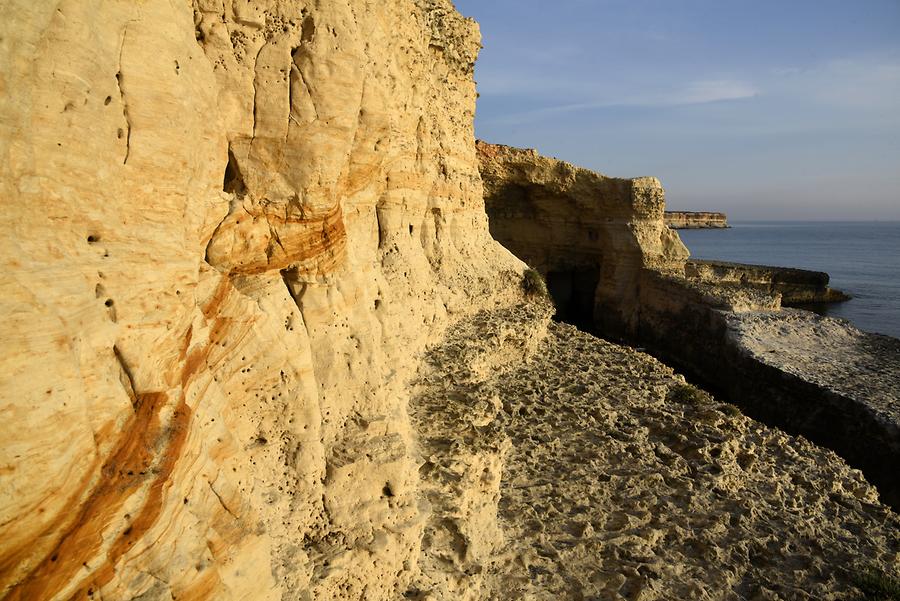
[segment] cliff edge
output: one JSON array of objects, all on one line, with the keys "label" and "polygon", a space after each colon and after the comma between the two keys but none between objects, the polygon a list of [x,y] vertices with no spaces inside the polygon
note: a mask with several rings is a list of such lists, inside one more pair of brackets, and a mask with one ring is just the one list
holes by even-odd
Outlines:
[{"label": "cliff edge", "polygon": [[666,211],[664,215],[664,219],[667,226],[673,229],[724,229],[730,227],[727,222],[727,217],[724,213],[716,212],[671,211]]},{"label": "cliff edge", "polygon": [[518,299],[522,263],[489,237],[472,133],[475,94],[472,72],[480,41],[478,27],[443,0],[146,3],[62,1],[11,3],[5,12],[0,80],[6,92],[0,100],[2,287],[3,380],[0,386],[0,499],[0,597],[7,599],[212,599],[395,598],[406,591],[415,571],[425,517],[407,403],[418,354],[463,315]]},{"label": "cliff edge", "polygon": [[[431,600],[608,595],[632,599],[667,598],[667,594],[772,597],[807,590],[845,600],[855,593],[849,568],[862,558],[883,570],[898,565],[897,520],[860,475],[831,454],[744,418],[704,396],[696,405],[678,400],[683,380],[651,358],[550,323],[550,307],[521,288],[526,265],[490,236],[473,133],[478,26],[457,13],[449,0],[252,0],[173,2],[12,0],[0,26],[0,185],[2,241],[0,428],[0,598],[7,600]],[[566,236],[572,236],[595,185],[609,191],[610,212],[579,238],[580,249],[607,253],[595,277],[612,287],[609,317],[635,324],[646,273],[669,275],[683,270],[688,253],[662,221],[662,189],[656,179],[618,180],[544,161],[528,175],[563,182]],[[563,239],[542,250],[547,266],[560,264]]]}]

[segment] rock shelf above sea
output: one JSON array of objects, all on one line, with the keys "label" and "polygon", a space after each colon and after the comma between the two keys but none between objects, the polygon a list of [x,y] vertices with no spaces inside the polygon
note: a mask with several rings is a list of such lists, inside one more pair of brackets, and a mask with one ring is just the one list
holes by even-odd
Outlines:
[{"label": "rock shelf above sea", "polygon": [[[900,519],[877,501],[878,492],[831,451],[743,416],[738,409],[685,384],[683,378],[649,355],[592,337],[569,325],[550,322],[550,311],[534,304],[508,310],[485,312],[462,322],[430,352],[418,376],[410,410],[421,433],[423,472],[435,510],[426,528],[424,577],[409,592],[413,599],[450,599],[455,591],[481,589],[480,599],[762,599],[856,599],[852,582],[861,559],[887,565],[900,559]],[[499,501],[499,525],[485,518]]]},{"label": "rock shelf above sea", "polygon": [[829,274],[796,269],[689,259],[681,241],[660,231],[664,198],[662,187],[652,178],[619,181],[531,151],[482,143],[478,146],[491,231],[507,247],[546,276],[549,290],[557,305],[557,317],[593,333],[642,346],[740,406],[752,416],[835,450],[879,487],[882,501],[900,509],[900,489],[893,466],[900,465],[900,341],[863,333],[845,321],[823,318],[810,312],[783,309],[782,305],[843,301],[849,297],[829,287]]},{"label": "rock shelf above sea", "polygon": [[721,229],[730,227],[727,222],[727,217],[724,213],[716,212],[666,211],[664,217],[666,225],[674,229]]}]

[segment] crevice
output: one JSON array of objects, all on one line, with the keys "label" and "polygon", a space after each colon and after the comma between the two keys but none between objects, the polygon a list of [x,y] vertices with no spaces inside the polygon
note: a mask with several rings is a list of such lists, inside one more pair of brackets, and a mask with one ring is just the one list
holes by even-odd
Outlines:
[{"label": "crevice", "polygon": [[269,231],[269,241],[267,245],[266,252],[267,262],[271,262],[271,258],[274,254],[276,246],[280,248],[286,256],[288,253],[281,240],[276,227],[274,227],[269,218],[269,215],[264,208],[262,214],[266,221]]},{"label": "crevice", "polygon": [[314,19],[312,15],[307,15],[304,19],[301,26],[301,43],[308,43],[312,41],[315,35],[316,29]]},{"label": "crevice", "polygon": [[[309,98],[310,104],[315,115],[316,120],[320,119],[317,106],[314,98],[312,89],[303,72],[297,63],[297,54],[302,48],[298,47],[291,50],[291,73],[296,72]],[[292,88],[289,80],[289,114],[293,113],[294,102]]]},{"label": "crevice", "polygon": [[224,501],[221,496],[216,490],[213,485],[213,483],[208,481],[209,488],[215,496],[224,510],[236,520],[239,520],[238,516],[230,509]]},{"label": "crevice", "polygon": [[260,47],[254,59],[254,76],[251,82],[253,90],[253,97],[252,101],[253,105],[253,116],[252,135],[250,143],[251,152],[248,154],[252,155],[252,146],[256,136],[256,131],[258,119],[258,109],[257,98],[258,92],[256,79],[259,75],[258,70],[259,62],[259,58],[263,50],[266,46],[268,42],[264,42]]},{"label": "crevice", "polygon": [[117,87],[119,91],[126,128],[124,132],[120,129],[118,136],[120,139],[124,135],[126,147],[125,148],[125,155],[123,159],[123,164],[127,164],[130,154],[130,140],[132,127],[130,119],[126,97],[123,85],[122,66],[122,59],[124,52],[128,28],[127,22],[123,30],[119,53],[116,77]]},{"label": "crevice", "polygon": [[302,303],[302,299],[307,287],[306,283],[301,284],[301,289],[296,294],[290,280],[291,279],[297,280],[297,272],[296,268],[281,270],[282,279],[285,285],[289,295],[298,309],[299,315],[307,335],[307,339],[311,341],[311,334],[305,317],[303,313]]},{"label": "crevice", "polygon": [[127,365],[119,349],[114,344],[113,348],[113,352],[118,364],[120,372],[120,380],[131,401],[133,409],[137,410],[139,402],[134,384],[134,380],[130,370]]},{"label": "crevice", "polygon": [[376,224],[378,236],[378,241],[377,250],[383,250],[384,237],[382,224],[382,220],[380,211],[380,207],[376,204],[375,210]]},{"label": "crevice", "polygon": [[229,143],[228,156],[228,161],[225,169],[223,181],[223,192],[234,194],[238,196],[242,196],[246,194],[246,188],[243,174],[240,169],[240,166],[234,154],[230,144]]}]

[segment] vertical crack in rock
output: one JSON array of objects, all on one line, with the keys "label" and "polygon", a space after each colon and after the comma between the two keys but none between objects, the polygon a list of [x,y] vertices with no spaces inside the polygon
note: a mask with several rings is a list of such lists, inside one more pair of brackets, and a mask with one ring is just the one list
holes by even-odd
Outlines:
[{"label": "vertical crack in rock", "polygon": [[[318,108],[312,93],[312,89],[303,72],[297,63],[296,55],[303,47],[298,47],[293,49],[291,53],[292,61],[290,69],[292,73],[296,73],[299,81],[307,95],[316,120],[320,119]],[[294,119],[298,124],[300,124],[293,115],[294,111],[294,106],[293,87],[289,84],[289,117]]]},{"label": "vertical crack in rock", "polygon": [[134,381],[131,372],[120,351],[117,346],[113,345],[113,350],[119,369],[120,380],[131,401],[133,409],[137,410],[138,404],[138,398],[135,392]]},{"label": "vertical crack in rock", "polygon": [[258,68],[259,64],[259,57],[269,42],[264,42],[260,47],[254,59],[253,71],[254,75],[251,81],[251,85],[253,89],[252,106],[253,107],[252,112],[253,121],[252,128],[252,136],[250,141],[251,155],[253,143],[256,137],[256,132],[258,120],[258,109],[259,109],[257,101],[258,91],[257,77],[259,76]]},{"label": "vertical crack in rock", "polygon": [[305,292],[307,286],[304,282],[300,284],[300,290],[296,293],[291,281],[297,281],[297,272],[296,268],[286,269],[281,271],[282,279],[287,289],[289,295],[293,301],[297,308],[307,336],[307,340],[312,341],[311,335],[307,321],[303,313],[302,301],[301,300]]},{"label": "vertical crack in rock", "polygon": [[[122,61],[127,35],[128,25],[127,22],[123,30],[122,39],[120,46],[119,53],[116,77],[117,87],[119,91],[126,128],[124,134],[126,147],[125,148],[125,155],[123,159],[123,164],[127,164],[130,153],[131,121],[130,120],[127,101],[123,85],[122,66]],[[119,134],[119,138],[123,137],[120,129]]]},{"label": "vertical crack in rock", "polygon": [[378,239],[378,243],[377,247],[379,251],[383,250],[384,236],[384,227],[382,222],[381,209],[381,203],[377,203],[375,209],[376,225],[377,229]]},{"label": "vertical crack in rock", "polygon": [[276,227],[272,223],[268,211],[264,209],[262,214],[267,224],[269,232],[269,241],[266,247],[265,251],[267,262],[271,263],[271,260],[275,252],[277,246],[286,256],[288,252],[281,240]]}]

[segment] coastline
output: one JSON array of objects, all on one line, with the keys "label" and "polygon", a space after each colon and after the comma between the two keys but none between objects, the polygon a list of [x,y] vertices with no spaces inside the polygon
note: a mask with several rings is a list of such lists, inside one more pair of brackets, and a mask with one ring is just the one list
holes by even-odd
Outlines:
[{"label": "coastline", "polygon": [[[849,323],[786,306],[811,302],[838,303],[849,297],[830,287],[829,273],[793,268],[688,258],[689,251],[671,228],[662,224],[662,187],[648,188],[647,178],[621,182],[527,150],[480,144],[486,204],[492,235],[545,277],[558,309],[557,318],[604,338],[639,346],[713,389],[762,422],[808,438],[835,451],[879,486],[883,501],[900,510],[900,495],[891,472],[883,467],[900,464],[900,408],[887,401],[900,387],[900,341],[862,332]],[[741,231],[708,235],[715,242]],[[843,381],[848,378],[860,383],[848,391]],[[575,225],[569,220],[572,213],[579,216]],[[866,377],[871,369],[878,377]]]},{"label": "coastline", "polygon": [[850,295],[853,299],[846,303],[798,305],[802,308],[831,317],[845,319],[861,330],[900,338],[900,225],[899,221],[751,221],[735,220],[733,229],[712,233],[702,230],[681,231],[681,237],[691,250],[692,260],[707,260],[744,263],[755,263],[829,273],[829,285]]}]

